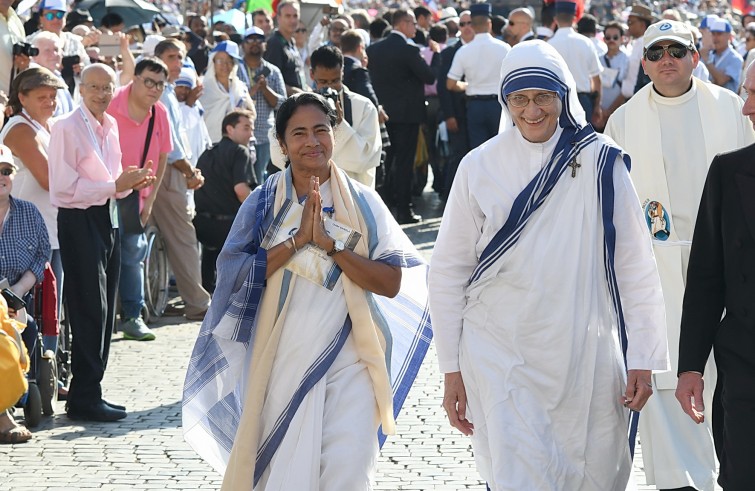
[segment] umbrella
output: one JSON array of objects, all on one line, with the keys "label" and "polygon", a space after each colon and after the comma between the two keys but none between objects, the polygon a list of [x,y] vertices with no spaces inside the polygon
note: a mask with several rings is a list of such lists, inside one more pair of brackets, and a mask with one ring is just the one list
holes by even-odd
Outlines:
[{"label": "umbrella", "polygon": [[131,26],[151,23],[155,15],[161,12],[159,9],[150,3],[142,0],[84,0],[75,6],[79,9],[87,9],[98,27],[103,16],[108,13],[117,13],[123,18],[126,26]]}]

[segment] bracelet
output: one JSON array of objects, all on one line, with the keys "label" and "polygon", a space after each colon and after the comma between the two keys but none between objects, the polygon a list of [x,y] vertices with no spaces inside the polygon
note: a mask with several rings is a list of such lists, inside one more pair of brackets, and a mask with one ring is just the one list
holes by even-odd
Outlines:
[{"label": "bracelet", "polygon": [[298,250],[297,247],[296,247],[294,235],[290,237],[291,243],[295,254],[296,252],[297,254]]}]

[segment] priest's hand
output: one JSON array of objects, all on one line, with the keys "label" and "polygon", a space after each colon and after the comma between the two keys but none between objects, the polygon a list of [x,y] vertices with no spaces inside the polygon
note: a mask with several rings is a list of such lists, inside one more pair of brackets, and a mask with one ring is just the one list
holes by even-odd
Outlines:
[{"label": "priest's hand", "polygon": [[697,424],[704,422],[704,407],[703,396],[704,382],[702,374],[697,372],[684,372],[679,375],[675,396],[679,402],[683,410]]},{"label": "priest's hand", "polygon": [[455,428],[465,435],[469,436],[473,434],[474,425],[466,419],[467,398],[464,383],[460,372],[445,373],[443,406],[446,411],[450,424]]},{"label": "priest's hand", "polygon": [[641,411],[649,398],[653,393],[651,378],[652,370],[635,370],[628,370],[627,387],[624,397],[624,406],[635,411]]}]

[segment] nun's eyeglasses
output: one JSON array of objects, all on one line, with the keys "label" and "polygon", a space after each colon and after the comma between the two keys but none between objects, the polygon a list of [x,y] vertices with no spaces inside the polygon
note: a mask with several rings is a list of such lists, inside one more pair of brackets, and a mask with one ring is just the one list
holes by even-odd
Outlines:
[{"label": "nun's eyeglasses", "polygon": [[530,101],[534,101],[537,106],[549,106],[557,99],[557,95],[552,93],[541,93],[532,98],[519,94],[512,94],[507,96],[507,100],[510,105],[514,107],[521,108],[528,106]]},{"label": "nun's eyeglasses", "polygon": [[645,50],[645,59],[651,62],[656,62],[662,59],[664,52],[668,52],[670,56],[676,59],[684,59],[689,51],[687,47],[679,44],[672,44],[668,46],[654,46]]}]

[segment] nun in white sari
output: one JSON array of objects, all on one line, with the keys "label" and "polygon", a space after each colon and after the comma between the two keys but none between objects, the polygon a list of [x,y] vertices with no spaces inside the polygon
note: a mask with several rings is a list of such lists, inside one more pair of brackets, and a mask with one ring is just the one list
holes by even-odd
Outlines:
[{"label": "nun in white sari", "polygon": [[290,166],[258,187],[242,205],[218,262],[218,285],[194,349],[184,386],[183,423],[185,439],[224,477],[223,490],[309,491],[330,490],[367,491],[370,487],[379,448],[386,434],[395,433],[395,418],[416,375],[431,338],[427,304],[426,265],[376,193],[346,176],[331,160],[335,113],[320,95],[305,93],[289,98],[277,112],[276,132]]},{"label": "nun in white sari", "polygon": [[651,370],[667,370],[668,361],[662,296],[657,270],[640,207],[628,173],[629,160],[618,146],[586,125],[573,80],[563,59],[551,46],[540,41],[527,41],[514,47],[503,62],[500,98],[507,120],[501,133],[467,155],[462,161],[449,196],[431,262],[430,303],[441,372],[445,374],[444,407],[453,426],[471,437],[478,469],[492,491],[515,490],[624,491],[629,478],[637,414],[652,393]]},{"label": "nun in white sari", "polygon": [[208,67],[203,79],[203,90],[200,100],[204,109],[204,118],[213,145],[222,139],[222,121],[227,114],[236,109],[245,109],[256,113],[254,103],[250,96],[246,84],[238,78],[238,73],[240,58],[238,45],[231,41],[223,41],[214,48],[209,57]]}]

